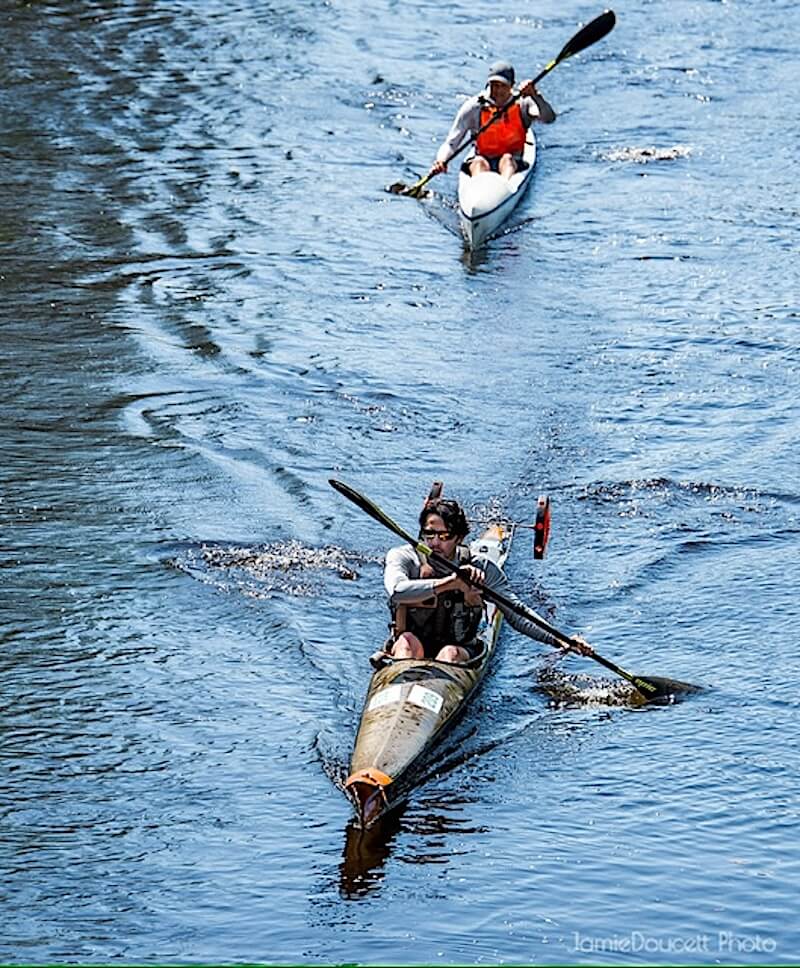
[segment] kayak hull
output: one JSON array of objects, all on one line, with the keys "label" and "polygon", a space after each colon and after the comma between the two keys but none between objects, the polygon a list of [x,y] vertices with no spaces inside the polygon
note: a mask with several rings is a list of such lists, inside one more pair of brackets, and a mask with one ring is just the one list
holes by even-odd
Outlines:
[{"label": "kayak hull", "polygon": [[535,165],[537,152],[534,133],[529,129],[523,156],[526,167],[508,179],[495,172],[485,172],[469,176],[467,168],[470,159],[463,165],[459,173],[458,190],[459,218],[463,237],[468,248],[477,249],[499,232],[524,195],[530,183]]},{"label": "kayak hull", "polygon": [[[355,743],[345,790],[352,801],[361,827],[369,827],[399,799],[412,783],[414,774],[439,739],[461,714],[486,673],[496,646],[502,615],[494,605],[487,602],[484,621],[478,634],[481,650],[471,662],[463,664],[411,659],[397,659],[375,672],[370,682]],[[512,529],[504,525],[493,525],[471,545],[473,554],[487,557],[502,568],[510,546]]]}]

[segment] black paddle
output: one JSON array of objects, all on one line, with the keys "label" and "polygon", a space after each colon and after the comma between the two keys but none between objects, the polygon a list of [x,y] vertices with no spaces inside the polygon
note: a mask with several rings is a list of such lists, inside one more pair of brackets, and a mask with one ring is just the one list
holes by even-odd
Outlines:
[{"label": "black paddle", "polygon": [[[698,687],[669,678],[636,676],[595,652],[592,648],[560,631],[527,607],[483,586],[479,586],[483,596],[494,603],[527,619],[554,637],[565,647],[591,658],[631,683],[647,701],[665,699],[677,693],[698,691]],[[329,483],[338,492],[377,521],[404,540],[436,564],[456,574],[462,574],[459,565],[436,552],[419,540],[414,538],[369,499],[341,481],[330,479]]]},{"label": "black paddle", "polygon": [[[613,11],[607,10],[582,28],[568,41],[557,56],[547,64],[543,70],[532,80],[535,87],[540,81],[561,62],[600,40],[608,34],[614,26],[616,18]],[[482,133],[503,115],[521,96],[517,93],[511,97],[501,110],[496,113],[467,141],[446,159],[446,165],[477,140]],[[434,175],[430,172],[412,186],[406,186],[398,181],[387,188],[390,193],[419,197],[425,185]]]}]

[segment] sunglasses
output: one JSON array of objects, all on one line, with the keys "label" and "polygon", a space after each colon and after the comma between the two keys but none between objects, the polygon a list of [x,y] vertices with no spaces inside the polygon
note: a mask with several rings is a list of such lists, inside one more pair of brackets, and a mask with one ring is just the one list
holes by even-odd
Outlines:
[{"label": "sunglasses", "polygon": [[429,541],[436,538],[444,542],[451,540],[455,536],[453,532],[446,530],[422,530],[420,533],[421,538],[426,541]]}]

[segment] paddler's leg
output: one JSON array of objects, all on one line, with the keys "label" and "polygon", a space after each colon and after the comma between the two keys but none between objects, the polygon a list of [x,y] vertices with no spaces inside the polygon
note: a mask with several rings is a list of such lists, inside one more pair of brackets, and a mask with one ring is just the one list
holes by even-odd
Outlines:
[{"label": "paddler's leg", "polygon": [[417,636],[410,632],[403,632],[396,640],[391,650],[393,657],[398,658],[407,658],[420,659],[424,658],[424,648]]},{"label": "paddler's leg", "polygon": [[514,157],[511,153],[507,153],[502,156],[498,164],[498,172],[504,177],[509,179],[514,175],[517,170],[517,165]]},{"label": "paddler's leg", "polygon": [[478,155],[470,162],[469,171],[471,176],[477,175],[479,173],[491,171],[491,166],[488,160],[482,156]]},{"label": "paddler's leg", "polygon": [[458,662],[462,663],[468,661],[471,657],[468,651],[460,646],[450,645],[444,647],[436,654],[436,661],[448,662],[453,663]]}]

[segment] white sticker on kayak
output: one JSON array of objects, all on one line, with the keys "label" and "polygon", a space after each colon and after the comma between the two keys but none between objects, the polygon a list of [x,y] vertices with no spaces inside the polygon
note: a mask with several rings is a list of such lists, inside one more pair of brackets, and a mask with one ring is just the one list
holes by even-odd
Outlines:
[{"label": "white sticker on kayak", "polygon": [[402,684],[396,684],[388,687],[373,695],[368,706],[369,711],[380,708],[385,705],[401,701],[403,688]]},{"label": "white sticker on kayak", "polygon": [[416,705],[438,714],[443,704],[443,697],[437,693],[416,683],[411,689],[408,696],[408,701]]}]

